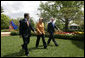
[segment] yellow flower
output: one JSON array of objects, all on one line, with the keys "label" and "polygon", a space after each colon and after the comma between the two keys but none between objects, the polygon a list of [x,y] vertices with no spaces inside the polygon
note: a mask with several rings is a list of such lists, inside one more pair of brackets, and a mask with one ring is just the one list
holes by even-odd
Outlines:
[{"label": "yellow flower", "polygon": [[74,32],[78,34],[83,34],[85,32]]}]

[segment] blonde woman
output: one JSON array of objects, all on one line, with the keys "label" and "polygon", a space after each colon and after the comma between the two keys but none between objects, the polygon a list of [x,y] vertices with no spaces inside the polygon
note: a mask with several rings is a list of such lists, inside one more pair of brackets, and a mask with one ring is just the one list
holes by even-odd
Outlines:
[{"label": "blonde woman", "polygon": [[38,23],[37,24],[36,28],[37,30],[37,38],[36,43],[36,47],[37,49],[39,44],[40,38],[41,36],[42,38],[43,43],[45,50],[47,47],[45,40],[45,35],[44,37],[45,33],[44,28],[43,18],[40,18]]}]

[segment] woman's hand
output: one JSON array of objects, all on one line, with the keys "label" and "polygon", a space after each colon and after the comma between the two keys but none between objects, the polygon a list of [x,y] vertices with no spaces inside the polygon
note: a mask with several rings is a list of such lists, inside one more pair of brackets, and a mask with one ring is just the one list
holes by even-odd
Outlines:
[{"label": "woman's hand", "polygon": [[42,32],[39,33],[42,34]]}]

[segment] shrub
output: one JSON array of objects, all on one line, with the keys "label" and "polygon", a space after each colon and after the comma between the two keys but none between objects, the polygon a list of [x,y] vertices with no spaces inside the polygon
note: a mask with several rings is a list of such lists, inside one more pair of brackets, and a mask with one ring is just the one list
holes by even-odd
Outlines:
[{"label": "shrub", "polygon": [[13,35],[19,35],[19,32],[12,31],[11,34],[11,35],[15,36]]},{"label": "shrub", "polygon": [[[56,38],[63,39],[76,40],[84,40],[84,33],[80,33],[76,34],[55,34],[54,37]],[[45,37],[49,37],[49,35],[46,31]],[[32,31],[32,36],[36,36],[37,35],[33,32]]]},{"label": "shrub", "polygon": [[77,34],[73,36],[73,38],[79,40],[77,39],[81,40],[84,40],[84,34]]},{"label": "shrub", "polygon": [[18,31],[19,31],[19,27],[18,29],[15,30]]},{"label": "shrub", "polygon": [[72,35],[66,34],[68,35],[64,34],[66,35],[59,34],[54,35],[55,38],[63,39],[67,39],[76,40],[84,40],[84,34],[76,34]]},{"label": "shrub", "polygon": [[[55,34],[54,37],[56,38],[63,39],[76,40],[84,40],[84,33],[80,33],[82,34]],[[11,34],[12,35],[19,35],[19,32],[12,31]],[[37,35],[33,32],[31,32],[31,36],[35,36]],[[45,37],[48,37],[49,35],[46,31]]]}]

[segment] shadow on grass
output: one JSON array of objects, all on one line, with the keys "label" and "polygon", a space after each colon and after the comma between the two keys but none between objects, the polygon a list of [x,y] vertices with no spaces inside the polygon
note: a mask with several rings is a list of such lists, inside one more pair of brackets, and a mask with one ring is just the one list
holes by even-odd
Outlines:
[{"label": "shadow on grass", "polygon": [[56,45],[50,45],[51,44],[47,45],[52,47]]},{"label": "shadow on grass", "polygon": [[72,43],[78,47],[78,48],[83,49],[84,49],[84,41],[82,41],[72,40]]},{"label": "shadow on grass", "polygon": [[37,49],[36,47],[29,48],[29,51],[39,49],[44,49],[44,46],[43,45],[39,45]]},{"label": "shadow on grass", "polygon": [[[26,52],[22,49],[18,52],[14,52],[16,53],[8,54],[1,57],[18,57],[25,56],[24,52],[25,53]],[[28,48],[29,50],[29,52],[33,50],[40,49],[44,49],[44,46],[43,48],[41,44],[37,49],[36,47]]]},{"label": "shadow on grass", "polygon": [[24,50],[21,49],[20,51],[15,53],[5,55],[2,57],[15,57],[24,56],[25,54],[24,55]]}]

